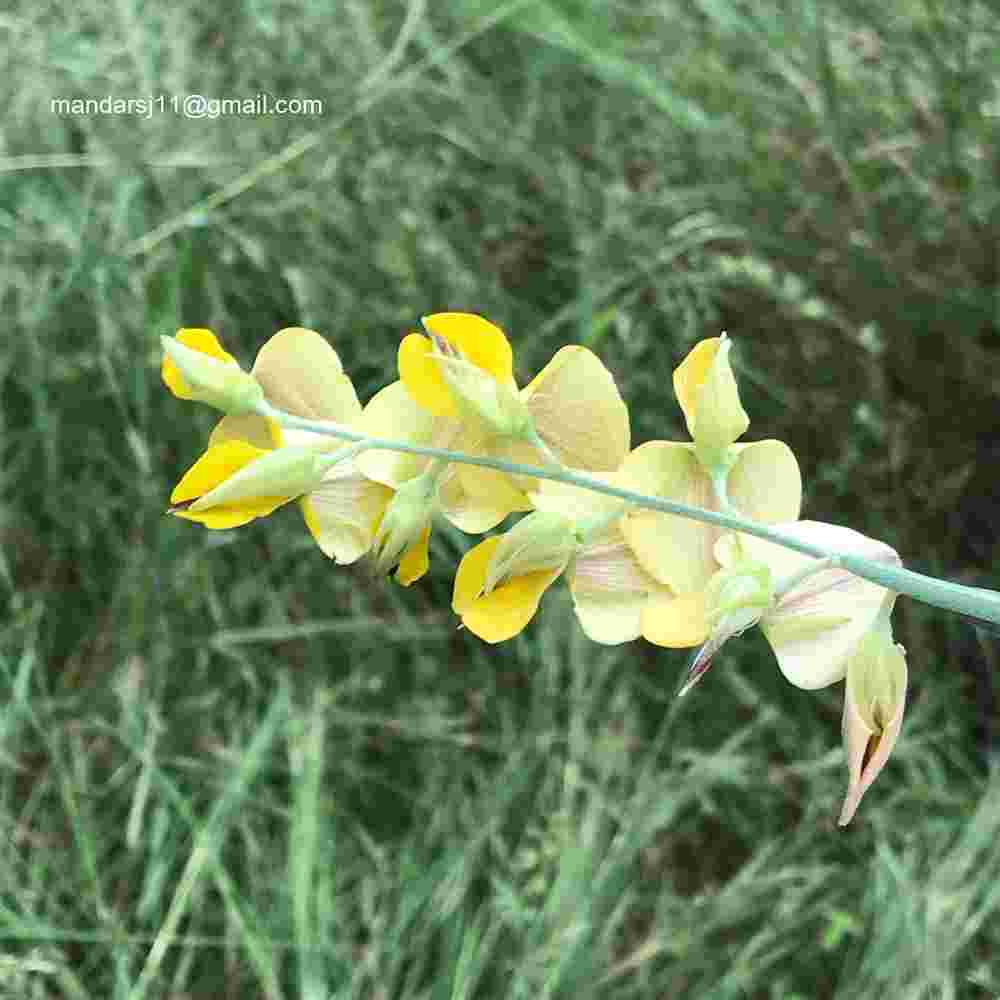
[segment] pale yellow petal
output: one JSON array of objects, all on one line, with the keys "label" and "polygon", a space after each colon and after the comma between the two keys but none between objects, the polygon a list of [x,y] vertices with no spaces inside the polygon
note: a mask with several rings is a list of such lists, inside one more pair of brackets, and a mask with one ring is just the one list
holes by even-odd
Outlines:
[{"label": "pale yellow petal", "polygon": [[673,373],[673,381],[676,396],[684,414],[689,432],[693,438],[697,415],[697,395],[719,350],[721,337],[703,339],[693,348]]},{"label": "pale yellow petal", "polygon": [[228,415],[222,418],[211,433],[208,442],[210,446],[234,440],[242,440],[260,449],[265,450],[280,447],[282,443],[281,429],[273,420],[254,414],[242,414],[240,415]]},{"label": "pale yellow petal", "polygon": [[[600,515],[609,514],[619,510],[625,506],[626,502],[617,498],[574,485],[550,480],[539,480],[537,491],[530,493],[530,498],[536,509],[562,515],[578,523]],[[583,470],[571,469],[572,472],[582,472],[590,477],[608,485],[631,488],[621,471],[597,473]]]},{"label": "pale yellow petal", "polygon": [[[402,381],[396,381],[379,391],[365,406],[358,427],[367,436],[397,440],[418,446],[450,447],[458,429],[457,422],[445,418],[435,417],[414,400]],[[420,456],[385,450],[373,449],[362,453],[356,461],[366,476],[395,488],[423,473],[431,459]]]},{"label": "pale yellow petal", "polygon": [[[315,331],[295,327],[282,329],[268,340],[259,351],[252,372],[261,386],[268,401],[278,408],[301,418],[351,425],[360,417],[361,407],[350,379],[344,372],[339,356],[327,340]],[[325,451],[341,449],[346,442],[338,438],[284,428],[277,443],[296,446],[303,445]]]},{"label": "pale yellow petal", "polygon": [[641,610],[641,627],[644,638],[655,644],[670,648],[687,648],[702,644],[708,637],[710,632],[703,595],[699,593],[675,598],[666,598],[648,602]]},{"label": "pale yellow petal", "polygon": [[[714,554],[714,546],[721,533],[718,528],[678,516],[637,509],[625,515],[621,529],[645,570],[680,594],[699,592],[718,568]],[[652,441],[634,450],[624,462],[621,471],[623,484],[632,489],[686,504],[716,510],[717,505],[711,483],[689,445],[672,442]]]},{"label": "pale yellow petal", "polygon": [[567,572],[577,617],[584,632],[591,640],[604,644],[618,644],[638,638],[641,634],[641,611],[651,600],[666,599],[672,596],[669,590],[644,571],[618,531],[612,526],[601,540],[584,546]]},{"label": "pale yellow petal", "polygon": [[308,529],[324,554],[342,564],[353,563],[370,550],[378,524],[393,493],[388,487],[363,477],[351,462],[340,464],[327,472],[319,486],[302,498],[301,506]]},{"label": "pale yellow petal", "polygon": [[767,440],[743,445],[733,445],[739,456],[728,476],[727,487],[730,502],[744,517],[765,523],[790,522],[797,520],[800,513],[802,493],[802,481],[798,463],[790,448],[780,440]]},{"label": "pale yellow petal", "polygon": [[[457,473],[463,489],[473,504],[479,504],[486,508],[495,510],[504,509],[508,512],[532,510],[531,501],[518,483],[529,483],[527,477],[515,477],[507,473],[480,466],[461,464]],[[459,439],[458,447],[467,453],[509,460],[518,460],[525,457],[519,444],[506,439],[493,438],[479,439],[471,432]]]},{"label": "pale yellow petal", "polygon": [[630,431],[628,410],[609,371],[594,353],[582,346],[566,346],[561,349],[521,393],[533,418],[537,432],[564,465],[587,470],[616,470],[629,452]]},{"label": "pale yellow petal", "polygon": [[480,534],[495,527],[512,512],[508,507],[491,502],[484,502],[481,497],[473,497],[465,491],[457,467],[453,465],[445,473],[439,486],[438,496],[439,508],[443,516],[462,531],[471,534]]}]

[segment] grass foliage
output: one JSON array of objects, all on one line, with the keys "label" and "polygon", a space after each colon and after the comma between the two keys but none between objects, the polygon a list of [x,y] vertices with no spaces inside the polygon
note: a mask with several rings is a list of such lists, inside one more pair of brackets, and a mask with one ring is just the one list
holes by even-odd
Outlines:
[{"label": "grass foliage", "polygon": [[[839,741],[840,689],[806,694],[784,684],[763,641],[748,635],[683,704],[671,698],[683,657],[639,643],[604,649],[583,639],[565,593],[550,593],[528,631],[495,650],[454,627],[450,574],[470,540],[443,524],[434,532],[431,576],[408,591],[328,562],[310,541],[294,508],[233,532],[211,533],[163,514],[171,487],[199,453],[214,415],[170,397],[158,381],[159,336],[183,325],[210,326],[244,363],[282,325],[311,325],[333,341],[364,400],[393,378],[396,344],[423,312],[478,310],[510,331],[522,384],[565,342],[588,344],[611,366],[632,409],[634,441],[684,436],[668,374],[695,340],[729,329],[754,437],[788,440],[804,468],[807,516],[844,523],[883,539],[932,572],[976,574],[993,587],[994,480],[982,456],[997,422],[1000,189],[997,8],[986,0],[798,3],[727,0],[455,0],[451,3],[271,0],[235,5],[59,2],[10,4],[0,17],[5,127],[0,139],[0,463],[0,998],[366,998],[970,998],[1000,995],[1000,778],[984,776],[972,737],[990,690],[961,671],[962,623],[902,601],[896,633],[909,650],[912,683],[903,734],[890,764],[846,832],[833,826],[847,780]],[[315,98],[326,102],[320,117],[205,118],[54,115],[51,98],[191,94]],[[992,669],[988,642],[973,658]]]}]

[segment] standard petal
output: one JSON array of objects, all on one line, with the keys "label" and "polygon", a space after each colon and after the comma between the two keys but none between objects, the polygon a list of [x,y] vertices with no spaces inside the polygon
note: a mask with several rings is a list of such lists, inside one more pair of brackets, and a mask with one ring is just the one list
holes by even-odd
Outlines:
[{"label": "standard petal", "polygon": [[339,463],[328,471],[318,487],[302,498],[301,505],[307,527],[324,554],[342,564],[353,563],[370,550],[379,522],[392,495],[392,490],[361,475],[353,462]]},{"label": "standard petal", "polygon": [[630,442],[629,413],[610,372],[593,352],[581,346],[566,346],[559,350],[521,394],[533,419],[537,432],[564,465],[586,470],[609,471],[618,469],[628,453]]},{"label": "standard petal", "polygon": [[[344,372],[340,359],[333,347],[319,334],[311,330],[293,327],[280,330],[265,343],[258,353],[252,372],[271,404],[289,413],[306,419],[331,422],[347,426],[357,421],[361,414],[361,407],[350,379]],[[277,444],[310,446],[326,452],[343,447],[343,441],[330,436],[283,428]]]},{"label": "standard petal", "polygon": [[[524,489],[533,482],[529,477],[515,477],[508,473],[480,466],[463,463],[459,465],[457,474],[462,487],[472,504],[478,504],[487,509],[503,509],[509,512],[532,510],[532,503]],[[492,437],[481,437],[479,429],[473,428],[465,432],[456,444],[457,448],[470,454],[530,463],[537,462],[534,450],[522,442],[513,442],[508,439]]]},{"label": "standard petal", "polygon": [[792,522],[798,519],[801,507],[802,483],[799,465],[791,449],[781,441],[766,440],[743,445],[733,445],[738,457],[728,476],[727,487],[730,502],[743,517],[764,523]]},{"label": "standard petal", "polygon": [[643,607],[653,599],[671,597],[670,590],[644,571],[619,531],[612,526],[600,540],[585,545],[570,566],[568,578],[577,617],[585,634],[594,641],[604,644],[618,644],[638,638],[641,634],[641,615]]},{"label": "standard petal", "polygon": [[228,415],[222,418],[211,433],[208,441],[209,447],[233,440],[242,440],[262,450],[275,448],[281,445],[281,429],[277,423],[270,419],[254,414],[243,414],[241,415]]},{"label": "standard petal", "polygon": [[[396,381],[379,391],[365,406],[358,427],[368,436],[402,441],[409,444],[424,446],[450,447],[459,428],[456,421],[434,416],[414,400],[402,381]],[[431,459],[422,456],[393,451],[373,449],[362,453],[356,460],[363,473],[370,478],[395,488],[423,473]]]},{"label": "standard petal", "polygon": [[[531,493],[530,497],[536,509],[562,515],[579,524],[597,516],[613,513],[626,505],[626,501],[571,484],[549,480],[539,480],[537,491]],[[596,473],[583,470],[571,469],[567,471],[580,472],[609,485],[629,488],[621,472]]]},{"label": "standard petal", "polygon": [[[721,531],[713,526],[677,516],[636,509],[624,516],[622,530],[644,568],[661,582],[670,585],[677,594],[693,593],[701,590],[718,567],[712,550]],[[718,508],[711,484],[689,445],[672,442],[652,441],[634,450],[624,462],[621,470],[623,483],[630,488],[664,498],[713,510]]]}]

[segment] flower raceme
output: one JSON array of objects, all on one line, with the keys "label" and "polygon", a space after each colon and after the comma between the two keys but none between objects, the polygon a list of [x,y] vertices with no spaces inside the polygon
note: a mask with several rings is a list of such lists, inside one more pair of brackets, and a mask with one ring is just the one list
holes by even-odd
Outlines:
[{"label": "flower raceme", "polygon": [[[701,508],[741,525],[771,525],[771,535],[810,552],[838,553],[860,571],[891,586],[907,581],[875,566],[900,567],[899,556],[888,546],[843,527],[798,520],[803,486],[796,456],[780,441],[737,442],[748,428],[724,335],[697,343],[674,372],[674,388],[692,440],[650,441],[629,452],[629,415],[613,379],[596,355],[581,346],[563,347],[524,389],[516,385],[511,347],[501,328],[472,313],[438,313],[423,318],[424,332],[406,335],[398,351],[399,379],[375,394],[363,409],[334,349],[316,332],[299,328],[282,329],[262,347],[250,372],[244,372],[208,330],[185,329],[164,340],[163,380],[176,396],[208,403],[228,413],[212,431],[206,451],[175,486],[170,512],[213,528],[235,527],[298,499],[308,529],[326,555],[347,564],[370,552],[374,568],[408,585],[426,573],[432,518],[439,512],[466,533],[488,532],[513,512],[530,512],[502,535],[487,538],[467,551],[456,572],[452,607],[469,631],[494,644],[522,632],[555,580],[566,578],[581,628],[594,641],[613,645],[639,638],[670,648],[698,647],[680,693],[697,683],[727,640],[759,624],[786,679],[804,690],[846,680],[843,729],[850,779],[840,821],[846,825],[890,754],[901,726],[907,680],[904,650],[893,642],[889,619],[896,594],[841,567],[837,557],[807,556],[748,533],[661,510],[665,506]],[[469,459],[515,463],[510,470],[478,466]]]},{"label": "flower raceme", "polygon": [[[438,313],[422,319],[427,335],[412,332],[401,341],[398,358],[400,380],[378,392],[365,407],[361,427],[369,436],[394,438],[405,443],[454,448],[467,454],[538,464],[555,464],[596,472],[617,470],[629,449],[629,414],[611,375],[594,353],[580,346],[563,347],[528,385],[519,391],[513,376],[513,353],[504,331],[482,317],[465,313]],[[475,533],[493,528],[511,512],[530,511],[537,480],[465,464],[441,470],[438,499],[441,513],[462,530]],[[428,459],[373,448],[358,459],[367,476],[395,489],[428,467]]]},{"label": "flower raceme", "polygon": [[[887,761],[901,728],[907,678],[904,647],[894,644],[889,620],[896,595],[821,559],[810,558],[750,535],[724,537],[719,548],[725,567],[716,574],[706,592],[703,614],[711,633],[693,659],[681,689],[683,695],[706,673],[715,654],[729,638],[758,623],[776,656],[780,671],[793,685],[810,691],[846,679],[843,734],[849,769],[849,787],[839,822],[844,826],[851,820],[861,799]],[[900,565],[899,556],[891,547],[845,527],[803,520],[779,528],[787,536],[888,565]]]},{"label": "flower raceme", "polygon": [[[279,506],[298,498],[308,528],[324,553],[342,563],[354,562],[369,550],[393,491],[362,476],[352,459],[330,462],[340,445],[334,437],[281,428],[275,420],[238,410],[223,418],[210,435],[208,448],[172,491],[170,512],[215,529],[232,528],[269,514]],[[261,349],[250,374],[266,401],[296,415],[348,426],[360,419],[361,405],[335,351],[318,333],[300,328],[279,330]],[[209,359],[225,353],[209,331],[195,331],[195,338],[182,329],[177,338],[193,352],[204,350]],[[169,387],[175,379],[165,360],[163,377]]]}]

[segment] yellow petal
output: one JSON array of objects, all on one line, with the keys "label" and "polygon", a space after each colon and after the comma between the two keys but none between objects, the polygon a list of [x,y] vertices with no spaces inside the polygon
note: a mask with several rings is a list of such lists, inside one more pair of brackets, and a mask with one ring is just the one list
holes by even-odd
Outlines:
[{"label": "yellow petal", "polygon": [[429,333],[444,338],[460,352],[466,360],[490,374],[499,383],[509,385],[513,384],[513,354],[507,337],[501,329],[481,316],[475,314],[455,312],[443,312],[422,317],[422,324]]},{"label": "yellow petal", "polygon": [[791,449],[781,441],[766,440],[745,445],[733,445],[739,456],[728,476],[727,491],[731,502],[743,517],[764,523],[792,522],[798,519],[801,507],[802,483],[799,465]]},{"label": "yellow petal", "polygon": [[[257,448],[243,440],[234,439],[209,447],[206,451],[181,479],[171,494],[171,503],[178,504],[198,500],[221,486],[253,462],[274,452]],[[255,518],[269,515],[278,507],[292,500],[294,495],[280,495],[268,494],[260,496],[251,495],[213,505],[203,510],[193,510],[188,507],[169,509],[170,514],[197,522],[213,529],[231,528],[247,523]]]},{"label": "yellow petal", "polygon": [[268,453],[267,450],[255,447],[245,441],[234,439],[210,447],[185,474],[173,490],[170,498],[172,503],[180,503],[198,498],[216,487],[252,462]]},{"label": "yellow petal", "polygon": [[432,415],[456,419],[459,415],[457,404],[432,353],[433,349],[430,339],[417,333],[411,333],[404,338],[400,345],[398,353],[398,368],[401,381],[413,401]]},{"label": "yellow petal", "polygon": [[[315,331],[293,327],[280,330],[265,343],[259,351],[252,370],[268,401],[278,408],[305,419],[327,421],[347,426],[356,422],[361,414],[361,407],[350,378],[345,374],[339,357],[328,341]],[[275,444],[304,445],[327,451],[343,447],[344,442],[336,438],[304,431],[282,429],[280,438]]]},{"label": "yellow petal", "polygon": [[706,640],[710,632],[703,595],[699,593],[680,597],[652,601],[645,605],[641,612],[642,635],[649,641],[668,648],[686,648],[698,645]]},{"label": "yellow petal", "polygon": [[482,497],[473,497],[464,490],[457,466],[452,465],[445,472],[439,485],[438,496],[439,510],[449,521],[461,530],[470,534],[480,534],[495,527],[511,513],[511,509],[501,504],[483,502]]},{"label": "yellow petal", "polygon": [[[201,328],[181,328],[175,338],[185,346],[220,361],[238,366],[237,360],[223,349],[215,336],[210,330]],[[194,393],[183,377],[173,360],[165,353],[161,368],[161,377],[168,388],[176,397],[184,399],[194,399]]]},{"label": "yellow petal", "polygon": [[595,354],[582,346],[566,346],[561,349],[523,391],[522,395],[540,436],[564,465],[591,471],[610,471],[618,469],[628,453],[630,442],[630,432],[628,411],[611,374]]},{"label": "yellow petal", "polygon": [[485,583],[489,564],[501,540],[499,535],[484,540],[467,551],[460,563],[455,576],[452,608],[460,617],[469,609],[480,596]]},{"label": "yellow petal", "polygon": [[464,625],[485,641],[495,643],[511,638],[522,630],[535,614],[542,594],[559,575],[560,570],[532,572],[513,579],[496,588],[488,595],[481,595],[489,563],[500,540],[499,536],[485,540],[465,554],[456,574],[452,608],[462,617]]},{"label": "yellow petal", "polygon": [[400,561],[396,576],[398,582],[404,586],[408,586],[425,575],[429,568],[429,541],[431,530],[429,523],[418,540],[408,548]]},{"label": "yellow petal", "polygon": [[171,509],[169,512],[178,517],[198,522],[211,529],[228,529],[243,525],[257,518],[270,515],[274,510],[290,501],[293,497],[260,497],[250,498],[229,504],[222,504],[207,510],[195,511],[188,509]]},{"label": "yellow petal", "polygon": [[[675,515],[637,510],[624,515],[622,531],[644,569],[662,583],[669,584],[677,594],[699,592],[718,568],[713,547],[721,533],[718,528]],[[711,483],[689,445],[672,442],[652,441],[634,450],[623,463],[621,477],[625,486],[660,497],[712,510],[718,509]]]},{"label": "yellow petal", "polygon": [[484,467],[462,464],[458,472],[459,480],[471,504],[478,504],[491,510],[503,509],[507,512],[526,511],[533,509],[531,502],[525,493],[517,487],[512,477],[506,473]]}]

